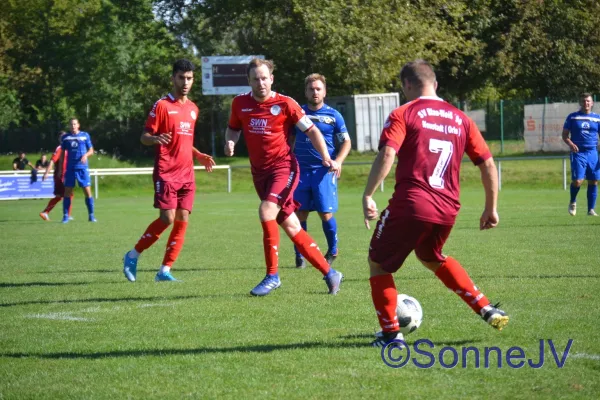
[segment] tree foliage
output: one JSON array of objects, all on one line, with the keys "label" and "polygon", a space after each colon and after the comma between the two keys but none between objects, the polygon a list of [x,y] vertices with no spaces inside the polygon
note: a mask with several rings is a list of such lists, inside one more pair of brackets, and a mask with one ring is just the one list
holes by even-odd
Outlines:
[{"label": "tree foliage", "polygon": [[[4,151],[26,148],[52,147],[55,132],[63,127],[70,116],[77,115],[86,129],[93,131],[96,145],[130,154],[141,149],[137,142],[146,114],[152,103],[169,90],[170,66],[175,59],[185,56],[199,63],[201,55],[261,54],[276,61],[275,89],[303,101],[303,78],[310,73],[319,72],[327,77],[329,95],[400,91],[398,73],[404,62],[423,57],[436,67],[440,94],[451,100],[467,102],[487,96],[504,97],[513,96],[571,98],[581,91],[598,92],[600,83],[600,3],[592,0],[565,1],[553,0],[334,0],[317,3],[307,0],[90,0],[83,2],[75,0],[5,0],[0,15],[0,148]],[[223,130],[229,97],[202,97],[199,78],[191,95],[203,111],[198,126],[199,142],[209,144],[211,129]]]}]

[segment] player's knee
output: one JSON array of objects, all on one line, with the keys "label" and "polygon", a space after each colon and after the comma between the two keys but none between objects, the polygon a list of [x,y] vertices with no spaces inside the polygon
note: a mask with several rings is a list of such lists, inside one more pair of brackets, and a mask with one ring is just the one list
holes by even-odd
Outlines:
[{"label": "player's knee", "polygon": [[575,187],[580,187],[582,185],[583,181],[583,179],[579,180],[573,180],[572,183]]},{"label": "player's knee", "polygon": [[372,277],[382,275],[389,274],[389,272],[385,271],[381,266],[380,264],[375,262],[369,257],[368,256],[368,261],[370,269],[370,277]]},{"label": "player's knee", "polygon": [[419,262],[424,266],[431,271],[435,273],[440,267],[441,266],[441,262],[437,261],[424,261],[427,259],[431,257],[419,251],[415,250],[415,255]]},{"label": "player's knee", "polygon": [[259,207],[259,217],[261,221],[267,221],[275,219],[280,209],[277,204],[273,203],[269,201],[262,201]]},{"label": "player's knee", "polygon": [[328,221],[332,218],[333,214],[331,213],[327,213],[319,212],[319,215],[322,221]]},{"label": "player's knee", "polygon": [[169,225],[173,224],[175,219],[175,215],[173,214],[161,213],[160,218],[162,222]]}]

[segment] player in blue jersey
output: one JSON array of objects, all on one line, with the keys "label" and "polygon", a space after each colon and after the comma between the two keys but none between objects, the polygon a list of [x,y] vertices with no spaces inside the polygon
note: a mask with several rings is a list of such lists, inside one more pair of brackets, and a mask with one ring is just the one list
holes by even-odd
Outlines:
[{"label": "player in blue jersey", "polygon": [[576,198],[584,179],[588,180],[587,194],[588,206],[588,216],[598,216],[594,209],[597,197],[598,189],[598,181],[600,178],[600,165],[598,155],[598,140],[600,119],[600,115],[592,113],[593,101],[591,94],[587,93],[581,93],[579,103],[581,107],[579,111],[569,114],[564,124],[562,135],[563,140],[570,148],[571,169],[572,181],[570,187],[570,200],[568,211],[570,215],[576,216]]},{"label": "player in blue jersey", "polygon": [[94,201],[91,191],[91,181],[88,166],[88,159],[94,152],[93,146],[88,132],[80,131],[80,125],[77,118],[71,118],[69,122],[70,128],[70,132],[62,136],[61,143],[61,148],[67,151],[67,167],[65,172],[64,183],[65,188],[63,200],[63,223],[69,223],[69,210],[76,181],[82,189],[85,195],[85,202],[88,209],[89,219],[90,222],[96,222],[94,215]]},{"label": "player in blue jersey", "polygon": [[[305,93],[308,103],[302,106],[306,114],[322,133],[331,159],[335,160],[340,167],[336,172],[329,172],[329,167],[324,167],[319,152],[315,149],[307,135],[295,128],[295,141],[294,152],[300,167],[300,178],[298,186],[294,193],[294,200],[302,204],[296,212],[303,229],[307,231],[307,219],[310,211],[317,211],[322,221],[322,226],[328,245],[328,252],[324,255],[330,266],[337,256],[337,223],[333,214],[338,210],[337,181],[341,173],[341,166],[349,152],[351,148],[351,143],[343,117],[338,111],[323,102],[326,95],[326,80],[324,76],[316,73],[305,77]],[[306,265],[300,252],[295,247],[296,259],[296,267],[302,268]]]}]

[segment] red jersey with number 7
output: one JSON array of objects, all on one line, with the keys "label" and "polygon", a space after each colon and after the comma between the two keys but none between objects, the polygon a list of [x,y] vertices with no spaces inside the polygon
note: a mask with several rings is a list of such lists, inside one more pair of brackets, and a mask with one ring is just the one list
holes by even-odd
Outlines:
[{"label": "red jersey with number 7", "polygon": [[199,113],[198,107],[189,99],[184,103],[182,103],[169,94],[156,102],[149,114],[145,126],[145,130],[153,135],[168,133],[172,134],[170,144],[162,145],[155,145],[155,162],[153,176],[154,182],[160,181],[164,182],[187,183],[195,181],[193,158],[193,145],[195,124]]},{"label": "red jersey with number 7", "polygon": [[492,156],[490,151],[475,123],[459,109],[437,97],[421,97],[392,111],[384,125],[379,145],[380,151],[385,145],[396,149],[398,159],[395,190],[389,204],[395,215],[409,216],[418,220],[445,225],[453,225],[460,208],[460,167],[465,152],[474,164],[478,165]]}]

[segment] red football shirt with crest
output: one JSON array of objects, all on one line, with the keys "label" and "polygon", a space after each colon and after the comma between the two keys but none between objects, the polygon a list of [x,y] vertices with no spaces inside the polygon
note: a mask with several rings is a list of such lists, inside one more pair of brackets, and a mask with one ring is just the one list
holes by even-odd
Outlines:
[{"label": "red football shirt with crest", "polygon": [[293,156],[288,141],[290,127],[296,126],[304,132],[311,128],[313,124],[296,101],[289,97],[273,92],[266,101],[259,103],[253,98],[252,93],[248,92],[235,97],[232,103],[229,124],[229,128],[236,131],[242,130],[249,154],[253,175],[265,173],[282,164],[289,163]]},{"label": "red football shirt with crest", "polygon": [[166,145],[156,145],[155,161],[153,177],[154,181],[182,183],[195,182],[195,176],[193,166],[193,145],[195,124],[199,114],[199,108],[188,99],[184,104],[177,100],[170,94],[156,102],[150,112],[145,125],[145,131],[155,135],[166,133],[171,133],[171,142]]},{"label": "red football shirt with crest", "polygon": [[459,196],[460,192],[459,174],[463,155],[466,153],[474,164],[478,165],[492,156],[490,151],[475,123],[459,109],[437,97],[421,97],[392,111],[385,123],[380,140],[379,149],[386,145],[396,149],[398,159],[395,190],[389,205],[395,215],[410,216],[423,221],[446,225],[453,225],[460,208]]}]

